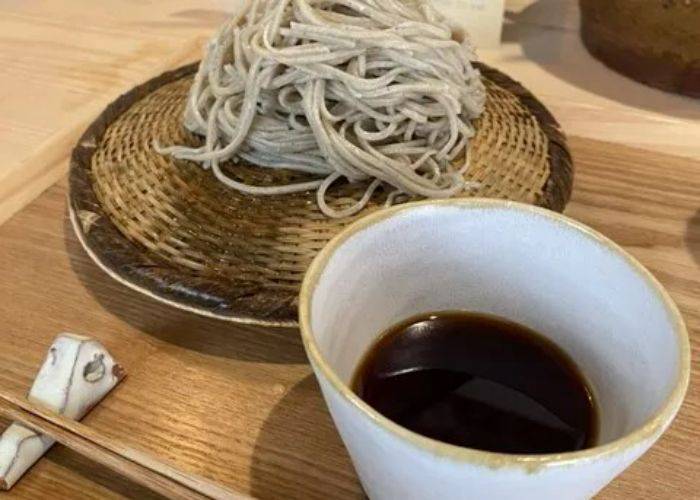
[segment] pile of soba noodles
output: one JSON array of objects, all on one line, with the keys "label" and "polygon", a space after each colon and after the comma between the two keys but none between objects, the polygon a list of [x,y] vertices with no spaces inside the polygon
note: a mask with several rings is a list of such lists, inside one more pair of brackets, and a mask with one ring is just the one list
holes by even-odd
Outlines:
[{"label": "pile of soba noodles", "polygon": [[[401,195],[435,198],[451,197],[465,190],[464,174],[469,165],[468,143],[474,132],[472,121],[484,111],[485,91],[479,72],[472,66],[473,52],[468,40],[456,41],[444,20],[426,0],[252,0],[238,17],[225,24],[210,42],[191,89],[183,121],[187,129],[205,138],[201,147],[158,146],[158,150],[173,157],[197,162],[229,187],[253,195],[273,195],[316,189],[318,206],[328,217],[346,217],[361,210],[379,186],[388,191],[387,204]],[[256,186],[240,182],[223,172],[221,163],[230,160],[270,169],[286,169],[307,173],[308,180],[280,186]],[[336,208],[327,203],[328,188],[336,182],[364,182],[367,190],[353,205]]]}]

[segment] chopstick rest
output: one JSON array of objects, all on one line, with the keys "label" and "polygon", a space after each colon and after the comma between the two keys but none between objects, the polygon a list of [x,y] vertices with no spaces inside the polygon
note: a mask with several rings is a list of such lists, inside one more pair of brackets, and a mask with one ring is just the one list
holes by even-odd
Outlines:
[{"label": "chopstick rest", "polygon": [[[50,348],[29,392],[27,399],[31,402],[51,410],[67,418],[79,420],[86,414],[126,376],[123,368],[117,364],[101,343],[88,337],[65,333],[58,335]],[[17,422],[13,422],[0,437],[0,489],[10,489],[16,482],[55,442],[52,438],[41,434]]]}]

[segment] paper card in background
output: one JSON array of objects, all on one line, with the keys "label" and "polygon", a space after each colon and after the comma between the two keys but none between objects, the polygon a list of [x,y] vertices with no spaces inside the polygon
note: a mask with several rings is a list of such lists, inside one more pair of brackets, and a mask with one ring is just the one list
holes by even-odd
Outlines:
[{"label": "paper card in background", "polygon": [[459,26],[467,32],[477,48],[496,48],[500,43],[504,14],[504,0],[433,0],[435,7],[448,19],[450,26]]}]

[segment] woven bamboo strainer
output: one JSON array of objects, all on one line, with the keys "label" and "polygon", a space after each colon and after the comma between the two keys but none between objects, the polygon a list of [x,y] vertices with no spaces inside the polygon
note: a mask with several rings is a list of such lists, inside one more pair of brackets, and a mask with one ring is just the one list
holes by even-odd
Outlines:
[{"label": "woven bamboo strainer", "polygon": [[[160,76],[128,92],[111,104],[87,130],[72,153],[70,178],[70,211],[75,231],[91,257],[113,277],[139,291],[183,309],[227,320],[272,325],[295,325],[297,293],[307,266],[322,246],[352,220],[381,208],[387,193],[377,193],[367,208],[356,217],[341,221],[325,218],[316,206],[314,193],[258,197],[242,194],[219,183],[211,173],[194,164],[159,155],[153,148],[155,139],[164,145],[187,142],[194,145],[201,140],[183,129],[181,122],[185,99],[197,65],[190,65]],[[471,145],[471,166],[468,177],[481,185],[467,195],[512,199],[562,211],[570,195],[573,177],[571,158],[558,125],[546,109],[519,84],[494,69],[481,65],[488,92],[486,111],[477,123],[477,134]],[[271,184],[293,181],[299,174],[238,165],[226,172],[250,183]],[[328,195],[340,207],[365,187],[346,185]]]}]

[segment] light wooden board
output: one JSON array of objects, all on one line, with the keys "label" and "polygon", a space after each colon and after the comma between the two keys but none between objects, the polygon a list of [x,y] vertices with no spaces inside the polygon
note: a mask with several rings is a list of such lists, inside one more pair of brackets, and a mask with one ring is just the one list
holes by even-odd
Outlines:
[{"label": "light wooden board", "polygon": [[[0,197],[0,223],[65,174],[65,159],[80,133],[108,102],[138,83],[199,57],[203,44],[215,28],[241,4],[242,0],[172,0],[159,2],[72,0],[0,0]],[[700,102],[650,89],[611,72],[586,53],[578,37],[577,0],[508,0],[502,47],[481,51],[482,60],[520,80],[548,106],[570,134],[615,142],[700,159]]]},{"label": "light wooden board", "polygon": [[[359,498],[362,493],[346,453],[332,425],[295,330],[271,330],[227,324],[180,312],[141,296],[112,281],[91,262],[79,246],[66,218],[64,179],[0,228],[0,352],[0,389],[22,394],[29,385],[51,339],[62,330],[92,335],[101,340],[129,372],[128,378],[84,420],[96,430],[192,472],[261,498]],[[697,162],[585,139],[573,139],[572,146],[578,165],[574,197],[567,213],[612,237],[648,266],[667,287],[682,310],[691,333],[693,359],[700,357],[700,178]],[[700,461],[696,445],[700,439],[700,371],[694,362],[688,398],[671,429],[652,450],[599,496],[604,499],[653,498],[694,498],[700,489]],[[17,485],[8,498],[70,497],[79,498],[143,497],[143,490],[57,446]]]}]

